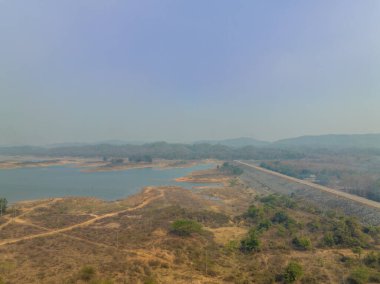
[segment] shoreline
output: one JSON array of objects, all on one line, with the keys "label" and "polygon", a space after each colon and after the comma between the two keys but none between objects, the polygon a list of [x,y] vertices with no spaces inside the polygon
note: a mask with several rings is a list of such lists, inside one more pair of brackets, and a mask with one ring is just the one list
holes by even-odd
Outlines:
[{"label": "shoreline", "polygon": [[154,168],[160,169],[183,168],[187,168],[202,164],[216,164],[218,161],[209,159],[203,160],[168,160],[158,159],[150,163],[125,163],[112,165],[110,162],[103,161],[98,158],[87,158],[65,157],[42,157],[26,156],[24,157],[18,156],[16,157],[6,157],[7,159],[0,157],[0,170],[8,170],[30,168],[44,168],[56,166],[69,166],[77,168],[82,172],[103,172],[122,171],[131,169]]},{"label": "shoreline", "polygon": [[[75,169],[75,171],[84,173],[109,172],[120,172],[134,169],[153,168],[158,170],[182,169],[189,168],[201,165],[210,165],[209,169],[205,169],[206,171],[213,168],[216,164],[216,161],[209,160],[191,161],[162,161],[146,164],[129,164],[103,169],[98,169],[97,166],[97,162],[91,162],[96,164],[93,168],[83,168],[83,160],[78,160],[74,161],[70,159],[66,159],[64,160],[57,160],[34,162],[32,164],[26,163],[27,166],[6,169],[4,171],[21,168],[47,168],[57,166],[64,166]],[[41,197],[10,200],[8,205],[18,207],[25,203],[32,203],[39,202],[43,200],[48,200],[72,198],[94,198],[106,202],[114,202],[118,200],[122,200],[129,197],[129,195],[117,198],[118,199],[111,199],[89,195],[74,195],[70,193],[66,195],[62,191],[63,195],[43,196]],[[210,188],[213,183],[224,184],[216,180],[192,180],[187,181],[186,178],[179,173],[176,178],[171,178],[170,181],[174,181],[178,183],[183,182],[190,182],[202,184],[210,184]],[[143,191],[146,186],[162,186],[164,185],[159,185],[151,184],[153,185],[140,186],[136,192]],[[177,186],[186,189],[191,189],[184,184],[178,184]],[[190,169],[193,171],[189,174],[192,174],[199,171],[196,169]],[[167,186],[173,186],[169,182]]]}]

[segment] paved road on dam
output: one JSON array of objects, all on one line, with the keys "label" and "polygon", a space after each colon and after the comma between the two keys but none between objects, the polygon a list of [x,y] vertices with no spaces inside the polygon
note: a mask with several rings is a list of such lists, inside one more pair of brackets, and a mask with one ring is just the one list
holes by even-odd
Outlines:
[{"label": "paved road on dam", "polygon": [[320,191],[329,193],[339,197],[341,197],[373,208],[380,209],[380,203],[375,201],[369,200],[365,198],[354,195],[324,186],[303,180],[299,179],[289,176],[270,170],[261,167],[253,164],[241,161],[235,160],[234,162],[259,171],[288,180],[289,181],[304,185]]}]

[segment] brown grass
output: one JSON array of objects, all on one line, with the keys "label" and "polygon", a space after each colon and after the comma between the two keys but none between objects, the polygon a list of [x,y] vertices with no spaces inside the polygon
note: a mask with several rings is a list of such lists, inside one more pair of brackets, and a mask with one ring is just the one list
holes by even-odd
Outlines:
[{"label": "brown grass", "polygon": [[[208,171],[203,173],[209,180],[223,178],[227,181],[225,186],[204,188],[192,191],[177,187],[147,187],[141,193],[124,200],[108,202],[90,198],[72,198],[32,203],[19,204],[19,213],[15,223],[10,223],[0,229],[0,243],[9,239],[38,234],[44,231],[36,226],[48,227],[53,234],[21,240],[14,243],[0,245],[0,276],[10,283],[85,283],[79,281],[81,267],[90,266],[95,269],[94,280],[112,279],[116,283],[271,283],[276,275],[281,273],[290,260],[297,260],[304,266],[306,283],[340,283],[350,272],[351,267],[341,261],[343,255],[355,260],[355,256],[350,250],[338,249],[331,250],[315,249],[303,252],[293,250],[284,239],[277,236],[277,230],[275,226],[265,233],[263,250],[257,253],[245,254],[236,249],[249,227],[237,217],[242,214],[255,199],[256,193],[239,182],[230,183],[230,177],[212,177],[212,172]],[[190,219],[202,223],[204,231],[187,237],[180,237],[170,233],[170,226],[176,219]],[[315,214],[289,209],[291,217],[305,224],[316,219]],[[198,180],[203,180],[202,172],[197,172]]]}]

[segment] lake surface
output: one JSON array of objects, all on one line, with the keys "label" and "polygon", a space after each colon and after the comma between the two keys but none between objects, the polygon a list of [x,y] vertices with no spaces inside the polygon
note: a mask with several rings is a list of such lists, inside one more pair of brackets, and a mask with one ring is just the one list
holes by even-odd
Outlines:
[{"label": "lake surface", "polygon": [[39,199],[53,197],[76,196],[88,196],[95,197],[107,200],[114,200],[123,198],[136,193],[143,187],[150,186],[176,185],[191,189],[194,186],[200,186],[205,184],[182,183],[174,181],[175,178],[184,176],[194,171],[209,169],[216,166],[213,164],[202,164],[187,168],[177,168],[163,169],[153,168],[131,169],[123,171],[103,172],[81,172],[79,168],[58,166],[38,168],[25,168],[4,170],[0,170],[0,196],[6,198],[10,202],[25,200]]}]

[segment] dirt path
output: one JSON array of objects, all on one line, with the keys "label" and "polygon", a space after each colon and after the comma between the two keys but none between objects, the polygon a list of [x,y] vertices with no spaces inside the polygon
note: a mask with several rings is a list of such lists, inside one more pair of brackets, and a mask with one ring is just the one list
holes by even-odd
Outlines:
[{"label": "dirt path", "polygon": [[[115,216],[121,213],[133,211],[141,208],[147,205],[153,201],[160,198],[164,197],[164,191],[161,189],[158,190],[159,194],[158,195],[150,196],[144,199],[142,203],[134,207],[102,215],[93,218],[84,222],[69,226],[64,228],[51,230],[42,233],[21,237],[19,238],[7,239],[0,242],[0,247],[8,244],[13,244],[21,241],[50,236],[57,234],[63,233],[74,229],[80,227],[84,227],[92,224],[98,221],[106,218]],[[35,226],[34,224],[28,221],[20,219],[20,215],[17,219],[18,222],[22,222],[23,224],[28,225]],[[153,188],[147,188],[143,194],[150,194]]]},{"label": "dirt path", "polygon": [[265,173],[285,179],[290,181],[308,186],[312,188],[338,196],[356,202],[360,203],[364,205],[378,209],[380,209],[380,203],[378,202],[354,195],[337,190],[310,182],[292,177],[273,171],[264,168],[251,164],[236,160],[235,162],[254,169]]},{"label": "dirt path", "polygon": [[[16,220],[30,212],[36,209],[46,207],[63,199],[61,198],[55,198],[51,200],[49,200],[38,205],[23,209],[23,212],[15,217],[7,216],[5,217],[9,220],[1,225],[0,226],[0,230],[2,229]],[[21,221],[19,220],[18,220],[19,222]]]}]

